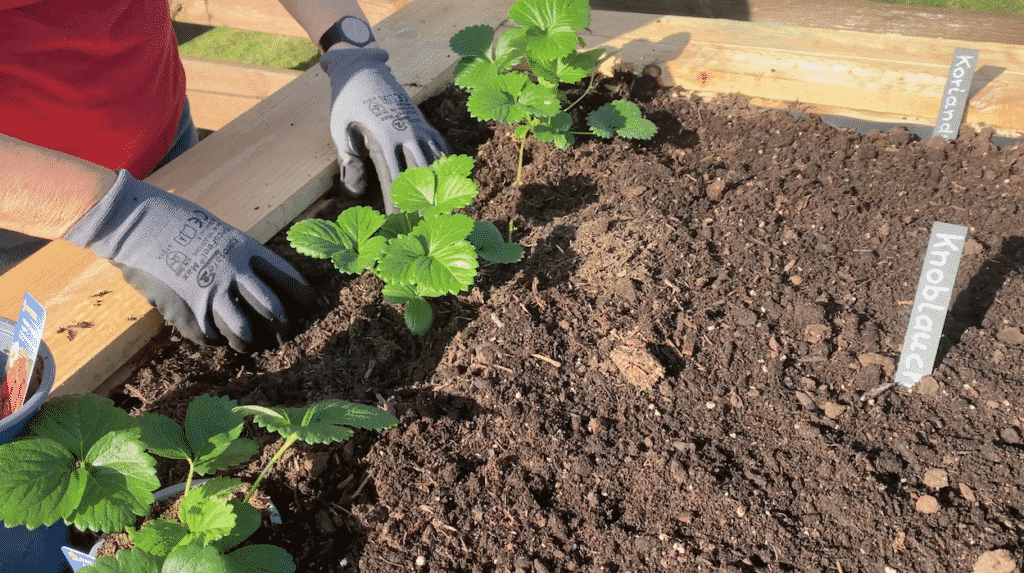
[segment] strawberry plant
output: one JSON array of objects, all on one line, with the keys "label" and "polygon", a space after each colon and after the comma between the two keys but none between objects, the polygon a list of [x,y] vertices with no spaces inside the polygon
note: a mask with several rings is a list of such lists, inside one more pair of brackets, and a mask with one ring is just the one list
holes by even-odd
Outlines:
[{"label": "strawberry plant", "polygon": [[[10,526],[23,525],[30,529],[62,519],[81,530],[105,533],[127,530],[135,547],[99,559],[81,573],[150,573],[196,571],[290,573],[296,570],[290,554],[273,544],[236,547],[254,533],[262,521],[258,511],[247,503],[263,477],[296,439],[312,444],[342,442],[353,435],[352,428],[383,429],[397,425],[397,418],[376,408],[331,399],[305,408],[267,408],[239,405],[224,397],[199,396],[190,404],[183,427],[168,417],[149,412],[134,418],[98,394],[60,397],[44,404],[30,424],[31,436],[0,446],[0,519]],[[256,442],[241,436],[246,414],[257,414],[257,423],[285,436],[286,440],[242,501],[233,497],[244,484],[237,478],[217,477],[190,489],[193,475],[207,475],[247,461],[259,452]],[[137,531],[133,526],[138,518],[150,514],[158,484],[154,459],[149,453],[188,463],[185,492],[178,507],[178,519],[149,519]]]},{"label": "strawberry plant", "polygon": [[287,233],[288,240],[299,253],[321,259],[330,259],[339,271],[358,275],[368,270],[385,282],[382,294],[392,304],[406,304],[404,319],[408,329],[417,334],[426,333],[433,320],[433,311],[426,299],[464,291],[473,283],[479,266],[478,257],[493,263],[511,263],[521,259],[524,250],[518,244],[505,242],[496,226],[488,221],[476,221],[464,214],[454,214],[452,210],[469,205],[479,192],[476,183],[469,177],[475,161],[467,155],[453,155],[438,159],[428,167],[416,167],[405,170],[392,183],[392,199],[401,212],[386,216],[368,206],[351,207],[340,214],[336,221],[310,219],[294,224]]},{"label": "strawberry plant", "polygon": [[[563,149],[573,145],[576,135],[588,134],[606,138],[616,135],[626,138],[648,140],[657,132],[656,125],[644,118],[636,103],[623,100],[610,102],[588,114],[586,120],[589,131],[572,131],[573,120],[568,111],[590,91],[597,66],[608,57],[602,49],[576,50],[586,46],[577,31],[587,29],[590,23],[589,0],[516,0],[507,11],[510,21],[519,27],[507,29],[494,41],[494,29],[486,25],[470,26],[456,33],[450,40],[450,48],[461,57],[455,70],[454,83],[470,93],[467,105],[470,114],[481,120],[502,122],[515,126],[514,133],[520,140],[519,159],[516,180],[521,176],[525,140],[531,133],[540,141],[553,143]],[[585,93],[571,103],[559,85],[576,83],[590,77]],[[529,74],[512,70],[524,57],[529,69]]]}]

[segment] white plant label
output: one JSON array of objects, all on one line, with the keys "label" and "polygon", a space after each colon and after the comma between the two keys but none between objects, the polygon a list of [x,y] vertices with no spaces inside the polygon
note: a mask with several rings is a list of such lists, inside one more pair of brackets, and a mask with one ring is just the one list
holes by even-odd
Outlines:
[{"label": "white plant label", "polygon": [[928,245],[896,374],[896,381],[903,387],[912,387],[924,376],[931,374],[950,301],[953,287],[968,231],[967,227],[936,221],[932,227]]},{"label": "white plant label", "polygon": [[937,135],[947,139],[956,139],[965,111],[970,88],[979,55],[978,49],[956,48],[954,52],[952,63],[949,70],[936,123],[932,132],[933,137]]}]

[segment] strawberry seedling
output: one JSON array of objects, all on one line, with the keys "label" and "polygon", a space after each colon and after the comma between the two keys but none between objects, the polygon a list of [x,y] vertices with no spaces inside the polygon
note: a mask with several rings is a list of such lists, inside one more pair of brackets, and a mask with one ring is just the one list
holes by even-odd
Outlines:
[{"label": "strawberry seedling", "polygon": [[453,214],[452,210],[469,205],[478,193],[476,183],[469,177],[475,161],[467,155],[454,155],[438,159],[431,166],[410,168],[401,173],[392,184],[392,199],[401,212],[386,216],[368,206],[351,207],[340,214],[336,221],[310,219],[294,224],[287,233],[288,240],[299,253],[316,258],[330,259],[338,271],[358,275],[368,270],[385,282],[382,295],[392,304],[407,304],[403,318],[410,331],[421,335],[428,330],[433,320],[433,311],[426,298],[461,293],[473,283],[479,266],[478,257],[493,263],[511,263],[522,259],[523,249],[519,244],[505,242],[497,228],[489,221],[476,221],[463,214]]},{"label": "strawberry seedling", "polygon": [[[455,70],[454,83],[470,93],[467,105],[470,114],[483,121],[496,121],[516,126],[513,133],[521,140],[516,180],[521,177],[525,140],[531,133],[541,142],[550,142],[563,149],[570,147],[575,141],[575,135],[587,134],[607,138],[617,135],[626,138],[648,140],[657,132],[656,125],[644,118],[636,103],[623,100],[608,103],[587,115],[586,121],[590,131],[572,131],[573,120],[568,112],[583,96],[570,103],[560,86],[590,78],[585,94],[592,88],[596,68],[607,56],[602,48],[578,52],[585,45],[577,30],[587,29],[590,23],[589,0],[516,0],[509,9],[509,19],[519,27],[506,30],[494,41],[494,29],[486,25],[470,26],[456,33],[450,41],[450,48],[461,57]],[[527,63],[530,74],[512,70],[523,58]]]},{"label": "strawberry seedling", "polygon": [[[134,418],[98,394],[60,397],[44,404],[30,424],[31,436],[0,446],[0,519],[9,526],[22,525],[31,528],[52,524],[61,519],[81,530],[108,533],[127,530],[135,547],[98,559],[80,573],[148,573],[199,571],[290,573],[296,570],[290,554],[273,544],[237,547],[261,526],[260,513],[247,502],[265,475],[291,444],[298,440],[311,444],[342,442],[353,435],[352,428],[385,429],[398,424],[394,416],[373,407],[333,400],[318,403],[306,408],[267,408],[239,405],[225,397],[200,396],[190,404],[183,427],[170,418],[150,412]],[[231,499],[244,484],[237,478],[213,477],[195,489],[190,487],[194,475],[208,475],[248,461],[260,451],[255,441],[241,437],[245,414],[257,414],[257,423],[285,436],[287,440],[264,469],[244,500]],[[138,530],[133,527],[137,519],[150,513],[159,486],[152,454],[189,463],[185,491],[178,508],[178,519],[155,518],[145,522]]]}]

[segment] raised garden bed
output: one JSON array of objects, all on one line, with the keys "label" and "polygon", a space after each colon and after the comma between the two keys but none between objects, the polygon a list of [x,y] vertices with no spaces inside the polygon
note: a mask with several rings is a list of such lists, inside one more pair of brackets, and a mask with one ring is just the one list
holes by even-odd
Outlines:
[{"label": "raised garden bed", "polygon": [[[513,221],[529,253],[522,264],[485,270],[476,290],[441,307],[434,331],[422,338],[408,333],[397,310],[382,302],[376,278],[343,279],[329,265],[296,256],[279,238],[271,242],[322,290],[321,307],[311,329],[279,351],[252,357],[182,343],[170,345],[123,389],[127,406],[173,414],[194,394],[209,392],[256,403],[300,404],[332,396],[367,401],[388,397],[402,423],[378,440],[290,458],[268,486],[285,517],[288,548],[305,571],[482,571],[879,570],[968,571],[983,552],[1006,548],[1019,559],[1024,494],[1014,469],[1021,466],[1024,285],[1019,203],[1024,181],[1024,147],[1000,150],[972,130],[950,143],[923,143],[902,130],[865,136],[780,112],[750,109],[740,97],[708,104],[682,90],[657,90],[651,77],[624,76],[602,82],[595,104],[616,94],[636,100],[661,131],[650,143],[586,141],[569,152],[531,143],[521,185],[512,186],[518,147],[506,129],[493,130],[468,118],[455,91],[425,104],[431,118],[459,153],[475,154],[482,199],[469,214],[500,222]],[[971,226],[939,368],[914,394],[877,389],[891,381],[930,227],[935,219]]]},{"label": "raised garden bed", "polygon": [[[270,242],[321,289],[320,307],[308,331],[278,351],[247,357],[169,338],[116,395],[126,407],[182,417],[188,400],[200,393],[225,394],[246,403],[299,405],[331,396],[368,402],[386,398],[400,417],[400,426],[375,440],[365,436],[326,452],[298,449],[266,483],[287,524],[278,538],[305,571],[871,571],[969,571],[983,553],[1003,549],[1020,564],[1024,498],[1017,470],[1024,461],[1021,371],[1024,321],[1020,195],[1024,185],[1024,147],[997,150],[986,134],[966,129],[957,142],[925,143],[900,130],[863,136],[783,112],[749,108],[741,95],[706,102],[688,90],[657,90],[655,77],[623,75],[602,82],[593,106],[617,94],[637,101],[661,131],[650,143],[586,141],[566,152],[531,142],[522,183],[512,185],[519,146],[508,131],[474,123],[457,93],[429,101],[424,108],[458,153],[476,155],[481,198],[469,214],[518,227],[512,237],[530,248],[522,264],[486,269],[473,292],[441,304],[433,332],[422,338],[408,333],[397,310],[382,302],[376,278],[344,279],[327,264],[298,257],[278,238]],[[936,220],[971,226],[938,371],[912,395],[881,387],[891,381],[931,223]],[[992,92],[1019,70],[980,80]]]}]

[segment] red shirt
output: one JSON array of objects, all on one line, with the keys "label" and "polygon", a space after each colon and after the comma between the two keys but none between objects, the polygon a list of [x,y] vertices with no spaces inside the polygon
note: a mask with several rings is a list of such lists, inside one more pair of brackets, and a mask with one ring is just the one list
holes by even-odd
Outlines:
[{"label": "red shirt", "polygon": [[167,0],[0,0],[0,132],[17,139],[63,152],[112,169],[126,168],[135,177],[142,179],[154,169],[172,145],[184,106],[185,78],[171,24]]}]

